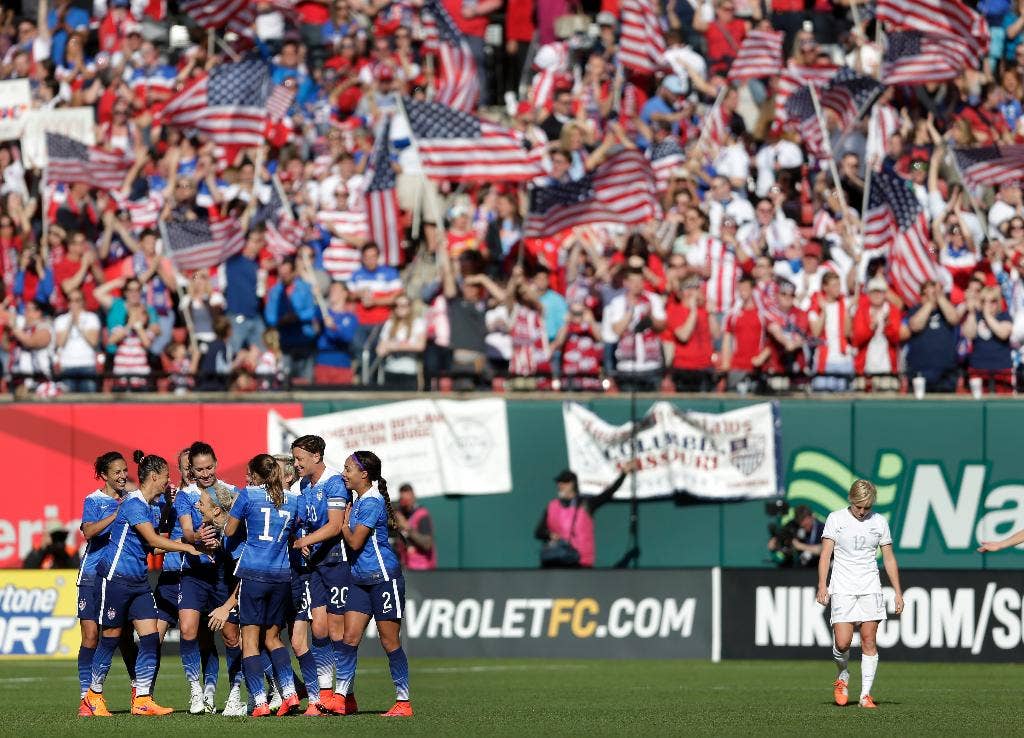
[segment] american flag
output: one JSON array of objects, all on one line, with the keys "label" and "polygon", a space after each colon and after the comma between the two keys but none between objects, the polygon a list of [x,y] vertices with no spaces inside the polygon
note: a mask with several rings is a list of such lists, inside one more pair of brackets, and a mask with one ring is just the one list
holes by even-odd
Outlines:
[{"label": "american flag", "polygon": [[712,107],[706,114],[704,120],[704,126],[711,141],[718,146],[724,145],[730,132],[731,117],[721,104],[725,94],[724,90],[718,97]]},{"label": "american flag", "polygon": [[361,251],[342,239],[332,239],[329,246],[323,251],[322,260],[324,270],[330,274],[333,279],[345,281],[361,266]]},{"label": "american flag", "polygon": [[728,72],[728,81],[733,82],[776,75],[780,73],[782,66],[783,52],[782,48],[784,35],[783,31],[766,31],[755,30],[748,32],[741,45],[737,55]]},{"label": "american flag", "polygon": [[377,244],[386,264],[398,267],[401,263],[401,239],[400,217],[396,188],[396,176],[391,161],[390,132],[390,117],[380,126],[368,165],[368,183],[366,193],[366,208],[369,218],[370,237]]},{"label": "american flag", "polygon": [[455,23],[440,0],[424,0],[423,9],[428,37],[426,45],[429,50],[436,50],[439,60],[436,100],[457,110],[470,112],[476,109],[480,92],[477,65],[467,40]]},{"label": "american flag", "polygon": [[529,212],[525,226],[525,236],[530,237],[542,237],[554,235],[568,228],[595,222],[613,222],[636,226],[653,219],[658,211],[650,163],[638,151],[626,150],[613,155],[593,171],[579,180],[534,188],[531,192]]},{"label": "american flag", "polygon": [[501,182],[525,181],[543,175],[543,148],[537,147],[525,148],[525,139],[517,132],[505,127],[485,121],[437,102],[425,102],[406,100],[405,107],[411,131],[417,145],[424,171],[430,178],[460,181]]},{"label": "american flag", "polygon": [[367,213],[349,210],[339,211],[322,211],[317,211],[316,218],[317,222],[337,238],[347,242],[356,242],[360,240],[369,238],[369,227]]},{"label": "american flag", "polygon": [[267,112],[271,120],[276,121],[283,119],[287,114],[293,103],[296,96],[296,88],[293,80],[286,80],[285,83],[275,85],[268,96],[266,103]]},{"label": "american flag", "polygon": [[922,33],[918,31],[900,31],[888,34],[887,45],[882,64],[882,79],[887,84],[918,84],[949,80],[958,77],[965,68],[975,64],[965,43],[957,38]]},{"label": "american flag", "polygon": [[653,75],[664,63],[666,45],[658,14],[653,0],[623,0],[621,4],[621,24],[618,59],[624,67],[645,75]]},{"label": "american flag", "polygon": [[219,64],[212,69],[209,75],[188,86],[172,99],[162,112],[163,123],[193,129],[207,135],[219,146],[255,146],[264,143],[267,118],[266,104],[270,93],[270,80],[269,67],[263,60],[252,59],[234,63]]},{"label": "american flag", "polygon": [[803,143],[808,153],[815,157],[822,158],[826,156],[826,151],[822,127],[816,113],[809,87],[803,87],[790,96],[786,102],[785,113],[788,119],[796,122]]},{"label": "american flag", "polygon": [[183,271],[209,268],[220,264],[233,255],[241,251],[244,246],[245,240],[240,224],[232,217],[214,221],[199,220],[181,221],[172,221],[164,223],[165,245],[167,254],[178,270]]},{"label": "american flag", "polygon": [[660,193],[666,191],[673,171],[685,162],[685,152],[678,142],[674,137],[670,137],[654,145],[650,151],[651,164],[654,173],[657,191]]},{"label": "american flag", "polygon": [[103,190],[116,190],[121,187],[130,165],[120,150],[109,151],[96,147],[92,147],[62,134],[47,132],[46,136],[48,165],[46,169],[48,178],[52,181],[73,182],[82,182]]},{"label": "american flag", "polygon": [[954,153],[960,170],[969,186],[996,185],[1024,180],[1024,145],[995,145],[967,148],[955,148]]},{"label": "american flag", "polygon": [[910,30],[957,39],[967,47],[973,59],[970,66],[976,67],[987,53],[990,39],[989,29],[984,17],[967,6],[960,0],[877,0],[877,20],[890,25],[890,30]]},{"label": "american flag", "polygon": [[908,182],[887,170],[873,174],[868,209],[865,214],[865,248],[876,248],[888,244],[888,271],[890,284],[907,306],[917,304],[921,286],[926,280],[938,280],[938,267],[931,257],[929,249],[928,223],[924,212]]},{"label": "american flag", "polygon": [[164,204],[164,198],[160,190],[152,190],[145,198],[134,200],[128,198],[117,191],[111,193],[118,208],[127,210],[130,216],[133,230],[138,231],[155,227]]},{"label": "american flag", "polygon": [[776,80],[774,103],[774,115],[776,121],[783,122],[787,121],[786,106],[790,96],[803,87],[811,85],[820,88],[827,84],[840,68],[832,65],[818,66],[806,66],[790,63],[782,72]]},{"label": "american flag", "polygon": [[271,196],[269,201],[256,209],[250,221],[251,225],[265,224],[267,248],[275,258],[280,259],[296,252],[299,244],[303,241],[304,229],[300,221],[295,218],[290,204],[282,200],[275,181],[275,186],[271,188]]},{"label": "american flag", "polygon": [[179,5],[180,9],[194,20],[197,25],[212,31],[233,32],[243,39],[254,40],[252,28],[256,15],[256,3],[245,0],[180,0]]},{"label": "american flag", "polygon": [[[845,130],[867,110],[884,88],[877,80],[858,74],[848,67],[843,67],[834,76],[832,80],[817,91],[823,114],[826,109],[835,114],[840,130]],[[810,87],[803,87],[791,96],[786,105],[786,114],[798,123],[799,129],[809,152],[818,157],[826,155],[821,127],[818,122],[812,100]]]}]

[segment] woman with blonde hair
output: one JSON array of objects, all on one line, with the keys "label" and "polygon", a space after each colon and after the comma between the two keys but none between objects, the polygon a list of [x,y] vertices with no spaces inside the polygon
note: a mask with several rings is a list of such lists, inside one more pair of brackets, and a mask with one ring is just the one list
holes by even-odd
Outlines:
[{"label": "woman with blonde hair", "polygon": [[[838,669],[838,675],[833,685],[835,704],[842,706],[848,704],[849,650],[855,629],[860,628],[862,658],[860,707],[877,708],[870,693],[878,663],[876,636],[879,623],[887,618],[876,560],[876,551],[881,548],[883,563],[891,585],[895,591],[895,614],[900,614],[904,607],[897,563],[892,550],[892,539],[887,519],[872,511],[878,492],[870,481],[859,479],[852,484],[848,497],[850,506],[829,514],[822,536],[822,549],[818,569],[817,603],[827,605],[831,599],[831,622],[834,634],[833,657]],[[829,580],[830,561],[832,565],[832,574]]]}]

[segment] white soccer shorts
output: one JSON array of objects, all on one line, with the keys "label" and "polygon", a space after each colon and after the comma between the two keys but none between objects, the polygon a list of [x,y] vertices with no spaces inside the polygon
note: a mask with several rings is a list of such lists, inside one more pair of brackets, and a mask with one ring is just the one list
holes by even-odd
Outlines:
[{"label": "white soccer shorts", "polygon": [[840,623],[859,623],[873,621],[883,621],[887,619],[887,615],[883,595],[879,593],[857,595],[833,594],[830,599],[831,605],[831,624]]}]

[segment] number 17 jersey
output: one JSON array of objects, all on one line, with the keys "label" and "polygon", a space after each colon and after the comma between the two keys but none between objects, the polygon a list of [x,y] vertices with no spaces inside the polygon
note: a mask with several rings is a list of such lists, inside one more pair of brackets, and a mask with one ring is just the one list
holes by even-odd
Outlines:
[{"label": "number 17 jersey", "polygon": [[264,486],[243,488],[231,509],[230,515],[246,524],[245,546],[238,563],[236,574],[238,578],[266,582],[288,582],[291,578],[289,563],[290,538],[299,520],[298,497],[286,493],[280,507],[275,507]]}]

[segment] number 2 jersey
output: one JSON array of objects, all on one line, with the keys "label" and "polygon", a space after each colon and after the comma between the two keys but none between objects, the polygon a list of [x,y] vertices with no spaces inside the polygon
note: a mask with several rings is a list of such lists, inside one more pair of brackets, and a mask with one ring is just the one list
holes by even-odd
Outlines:
[{"label": "number 2 jersey", "polygon": [[360,524],[369,528],[371,532],[362,548],[355,553],[355,559],[351,569],[352,580],[357,583],[366,585],[389,581],[402,575],[401,567],[396,554],[389,541],[387,508],[383,497],[375,485],[354,500],[349,522],[350,531],[354,532]]},{"label": "number 2 jersey", "polygon": [[887,519],[873,511],[863,520],[858,520],[848,508],[830,513],[826,521],[822,537],[835,541],[831,576],[828,590],[830,594],[858,595],[881,593],[881,587],[876,556],[879,546],[891,545],[892,539]]},{"label": "number 2 jersey", "polygon": [[237,578],[267,582],[288,582],[291,578],[289,560],[290,538],[300,522],[299,498],[285,492],[281,507],[274,506],[264,486],[245,488],[241,490],[230,512],[230,516],[244,522],[247,534],[236,572]]}]

